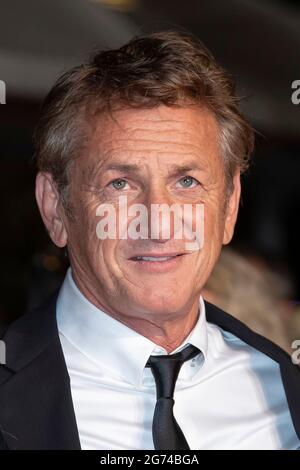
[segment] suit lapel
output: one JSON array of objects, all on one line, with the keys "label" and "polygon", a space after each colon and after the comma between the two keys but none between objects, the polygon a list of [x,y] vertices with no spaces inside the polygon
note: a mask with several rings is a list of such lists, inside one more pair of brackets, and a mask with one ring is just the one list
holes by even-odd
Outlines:
[{"label": "suit lapel", "polygon": [[1,405],[0,414],[0,425],[6,441],[10,449],[80,449],[80,444],[71,394],[70,381],[61,346],[56,321],[56,308],[57,292],[46,305],[22,317],[14,323],[13,328],[9,328],[3,339],[5,341],[7,358],[6,365],[0,368],[0,401]]},{"label": "suit lapel", "polygon": [[292,363],[290,355],[271,341],[249,329],[246,325],[209,302],[205,301],[206,313],[206,317],[208,322],[216,324],[223,329],[233,334],[249,345],[265,354],[278,363],[280,367],[281,377],[295,430],[300,440],[300,368]]}]

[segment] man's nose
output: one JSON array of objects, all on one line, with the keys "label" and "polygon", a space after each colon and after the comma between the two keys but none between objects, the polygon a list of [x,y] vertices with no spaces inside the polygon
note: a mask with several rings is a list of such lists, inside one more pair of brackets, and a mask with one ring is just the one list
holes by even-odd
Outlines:
[{"label": "man's nose", "polygon": [[174,201],[164,186],[153,186],[145,192],[144,204],[146,205],[148,213],[148,232],[151,239],[161,243],[174,238],[174,213],[169,209],[174,205]]}]

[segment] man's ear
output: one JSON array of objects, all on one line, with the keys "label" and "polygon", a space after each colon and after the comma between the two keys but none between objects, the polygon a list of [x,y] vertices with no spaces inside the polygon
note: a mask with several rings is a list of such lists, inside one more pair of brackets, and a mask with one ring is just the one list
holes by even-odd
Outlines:
[{"label": "man's ear", "polygon": [[240,175],[240,171],[237,171],[233,179],[233,188],[232,192],[229,197],[227,203],[225,215],[225,220],[223,240],[223,244],[225,245],[229,243],[233,237],[234,229],[236,222],[238,213],[241,190]]},{"label": "man's ear", "polygon": [[67,243],[67,233],[64,221],[62,218],[59,210],[60,206],[60,200],[59,195],[51,174],[46,172],[39,172],[36,177],[36,183],[35,194],[40,213],[44,223],[53,242],[59,247],[64,247]]}]

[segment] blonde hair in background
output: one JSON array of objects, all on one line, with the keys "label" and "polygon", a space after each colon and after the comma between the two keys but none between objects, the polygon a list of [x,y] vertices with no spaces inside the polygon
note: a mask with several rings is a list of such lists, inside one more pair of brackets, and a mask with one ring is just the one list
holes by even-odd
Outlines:
[{"label": "blonde hair in background", "polygon": [[280,276],[274,273],[264,266],[257,266],[249,260],[229,248],[224,248],[221,253],[219,260],[214,269],[203,290],[203,297],[239,319],[254,331],[266,337],[290,353],[291,349],[288,332],[284,320],[284,302],[287,300],[290,293],[290,286],[288,282]]}]

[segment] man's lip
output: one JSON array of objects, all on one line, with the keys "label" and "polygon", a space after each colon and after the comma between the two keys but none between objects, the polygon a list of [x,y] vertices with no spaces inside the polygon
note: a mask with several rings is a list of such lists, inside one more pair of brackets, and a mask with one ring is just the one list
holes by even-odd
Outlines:
[{"label": "man's lip", "polygon": [[154,257],[158,258],[171,257],[181,256],[187,253],[179,252],[174,253],[174,252],[172,253],[140,253],[130,257],[130,258],[128,259],[133,260],[138,257]]}]

